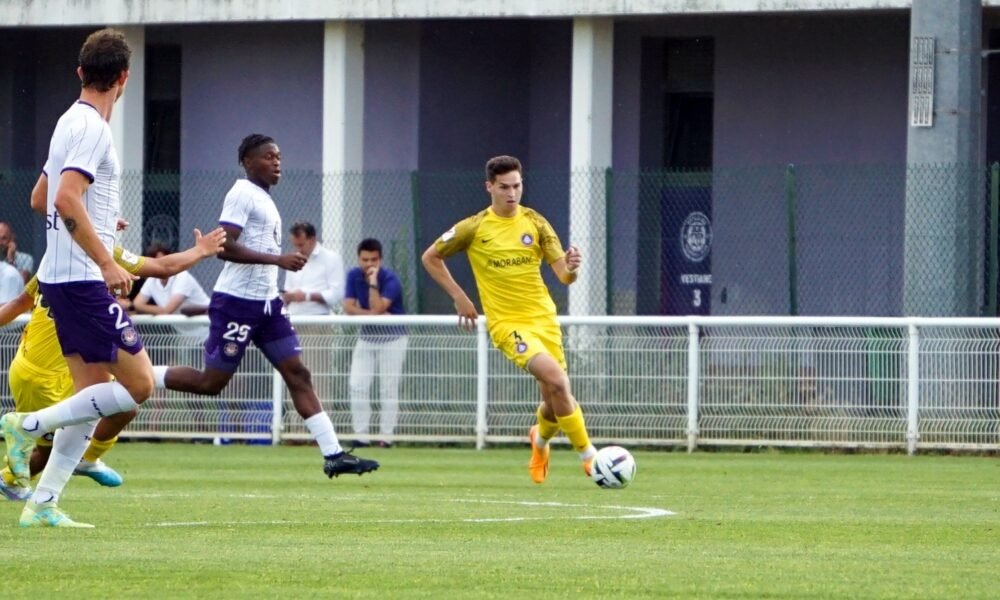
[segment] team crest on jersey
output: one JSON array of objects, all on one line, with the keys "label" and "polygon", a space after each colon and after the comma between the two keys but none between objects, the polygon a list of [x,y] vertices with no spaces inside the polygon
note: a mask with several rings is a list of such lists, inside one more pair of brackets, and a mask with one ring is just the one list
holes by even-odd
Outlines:
[{"label": "team crest on jersey", "polygon": [[227,342],[223,347],[223,351],[225,355],[229,357],[233,357],[237,355],[239,351],[239,347],[237,343],[233,342]]},{"label": "team crest on jersey", "polygon": [[134,328],[130,326],[126,326],[122,331],[121,336],[122,343],[126,346],[130,347],[135,346],[139,339],[138,334]]},{"label": "team crest on jersey", "polygon": [[447,242],[455,237],[456,233],[456,229],[454,226],[447,230],[441,237],[441,242]]},{"label": "team crest on jersey", "polygon": [[527,351],[528,347],[528,346],[525,342],[521,341],[522,342],[517,342],[516,346],[516,350],[518,354],[523,354]]},{"label": "team crest on jersey", "polygon": [[534,241],[533,235],[526,233],[521,236],[521,240],[522,244],[526,246],[531,246]]}]

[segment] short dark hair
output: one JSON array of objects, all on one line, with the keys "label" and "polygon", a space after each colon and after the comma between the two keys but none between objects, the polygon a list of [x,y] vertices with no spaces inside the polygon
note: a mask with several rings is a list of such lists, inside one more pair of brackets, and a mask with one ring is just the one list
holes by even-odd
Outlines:
[{"label": "short dark hair", "polygon": [[358,245],[357,250],[358,256],[362,251],[377,252],[380,258],[383,256],[382,245],[379,240],[372,238],[364,238]]},{"label": "short dark hair", "polygon": [[162,253],[165,255],[172,253],[171,249],[166,245],[160,242],[154,242],[147,247],[145,254],[145,256],[150,257],[155,257],[158,253]]},{"label": "short dark hair", "polygon": [[82,70],[81,84],[83,88],[92,87],[101,92],[106,92],[115,84],[123,71],[129,70],[130,66],[131,50],[123,33],[110,27],[93,32],[89,35],[79,51],[78,63]]},{"label": "short dark hair", "polygon": [[249,153],[260,146],[271,143],[274,143],[274,138],[262,134],[254,133],[247,136],[242,140],[238,150],[238,164],[242,165],[245,158]]},{"label": "short dark hair", "polygon": [[290,229],[290,233],[293,235],[304,235],[308,238],[312,238],[316,237],[316,230],[313,224],[306,221],[298,221],[293,224]]},{"label": "short dark hair", "polygon": [[523,174],[521,162],[515,157],[504,155],[491,158],[486,164],[485,173],[488,182],[495,182],[497,176],[516,171]]}]

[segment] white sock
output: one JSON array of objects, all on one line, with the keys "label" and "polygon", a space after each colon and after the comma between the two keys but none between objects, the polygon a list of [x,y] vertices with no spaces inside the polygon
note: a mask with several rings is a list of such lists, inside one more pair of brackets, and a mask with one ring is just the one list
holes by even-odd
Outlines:
[{"label": "white sock", "polygon": [[319,446],[323,455],[326,456],[334,455],[342,452],[342,448],[340,444],[333,425],[327,413],[321,412],[303,421],[305,425]]},{"label": "white sock", "polygon": [[169,367],[165,366],[153,366],[154,382],[154,389],[166,389],[165,376],[167,371]]},{"label": "white sock", "polygon": [[89,421],[62,428],[57,431],[54,440],[51,454],[31,500],[38,504],[49,501],[57,501],[88,446],[89,442],[97,423],[97,418]]},{"label": "white sock", "polygon": [[138,406],[125,387],[116,381],[93,385],[54,405],[30,414],[24,419],[23,427],[29,434],[37,438],[56,429],[97,419],[101,417],[129,411]]}]

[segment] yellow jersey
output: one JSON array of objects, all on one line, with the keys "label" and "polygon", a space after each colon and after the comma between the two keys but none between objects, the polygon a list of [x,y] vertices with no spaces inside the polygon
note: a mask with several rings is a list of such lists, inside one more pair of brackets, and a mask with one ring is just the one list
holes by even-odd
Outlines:
[{"label": "yellow jersey", "polygon": [[511,217],[500,217],[490,207],[457,223],[436,241],[435,248],[443,256],[447,257],[464,250],[468,257],[478,289],[483,309],[490,327],[505,322],[530,322],[542,319],[554,319],[556,314],[555,305],[541,276],[542,259],[550,265],[566,255],[557,235],[547,220],[535,210],[518,205],[516,214]]},{"label": "yellow jersey", "polygon": [[[34,299],[34,306],[28,323],[23,332],[15,359],[26,361],[39,370],[55,373],[68,372],[68,367],[63,357],[53,321],[49,314],[48,306],[40,292],[37,277],[33,277],[26,285],[24,290]],[[137,274],[145,263],[146,258],[132,253],[116,245],[113,255],[116,262],[130,273]]]}]

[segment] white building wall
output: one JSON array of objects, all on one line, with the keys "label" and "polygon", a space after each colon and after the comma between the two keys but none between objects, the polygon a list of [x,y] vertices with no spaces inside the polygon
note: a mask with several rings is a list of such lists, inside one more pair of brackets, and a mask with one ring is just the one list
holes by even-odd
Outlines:
[{"label": "white building wall", "polygon": [[[179,0],[35,0],[31,2],[20,0],[0,0],[0,25],[119,24],[203,23],[229,21],[279,21],[385,19],[612,16],[620,15],[703,14],[823,11],[851,11],[871,9],[909,9],[911,0],[553,0],[407,0],[348,2],[331,2],[327,0],[258,0],[250,3],[231,0],[213,0],[198,2]],[[999,5],[1000,0],[985,0],[983,5]]]}]

